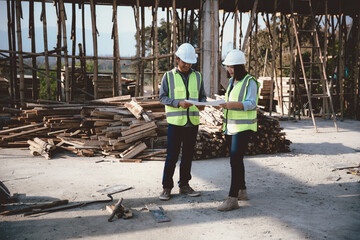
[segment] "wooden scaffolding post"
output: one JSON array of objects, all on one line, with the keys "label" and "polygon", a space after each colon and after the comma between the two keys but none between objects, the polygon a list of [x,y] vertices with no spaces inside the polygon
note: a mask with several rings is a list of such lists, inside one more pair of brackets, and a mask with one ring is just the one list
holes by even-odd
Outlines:
[{"label": "wooden scaffolding post", "polygon": [[239,49],[242,49],[242,17],[243,13],[242,12],[238,13],[240,14],[239,27]]},{"label": "wooden scaffolding post", "polygon": [[[54,4],[57,16],[57,39],[56,43],[57,55],[57,62],[56,60],[57,68],[57,79],[61,79],[61,52],[62,46],[61,48],[62,29],[61,19],[60,8],[60,2],[54,2]],[[66,100],[65,99],[65,96],[63,95],[62,88],[63,82],[58,81],[57,84],[57,93],[56,91],[57,96],[57,100],[62,101]]]},{"label": "wooden scaffolding post", "polygon": [[[275,77],[276,67],[276,37],[275,39],[276,31],[276,16],[275,7],[274,7],[274,11],[272,14],[272,29],[271,40],[272,60],[271,80],[270,91],[270,102],[269,113],[270,117],[272,115],[273,101],[273,95],[274,97],[273,91],[274,83],[276,76]],[[276,7],[277,0],[275,0],[274,6],[275,4]]]},{"label": "wooden scaffolding post", "polygon": [[[86,38],[85,21],[85,3],[83,3],[82,6],[82,42],[83,56],[86,56]],[[86,72],[86,60],[84,57],[85,70]],[[86,79],[83,80],[86,82]],[[86,77],[86,73],[85,71],[85,75]]]},{"label": "wooden scaffolding post", "polygon": [[66,101],[66,102],[70,102],[70,98],[69,79],[68,59],[67,40],[66,30],[65,15],[65,8],[63,0],[59,0],[60,8],[60,13],[62,25],[63,33],[63,42],[64,52],[65,70],[65,89],[66,95],[65,93]]},{"label": "wooden scaffolding post", "polygon": [[255,0],[254,3],[251,13],[251,18],[250,16],[249,23],[247,29],[246,36],[245,34],[243,45],[241,50],[245,53],[246,53],[248,41],[249,41],[250,33],[252,29],[252,25],[255,13],[256,15],[257,13],[258,0]]},{"label": "wooden scaffolding post", "polygon": [[[76,54],[76,9],[75,2],[73,2],[72,5],[72,22],[71,33],[70,37],[72,41],[72,55],[75,56]],[[75,66],[76,58],[71,58],[71,79],[69,80],[70,94],[70,98],[68,99],[72,100],[74,98],[75,80]]]},{"label": "wooden scaffolding post", "polygon": [[214,86],[215,84],[215,26],[214,7],[214,2],[215,1],[211,0],[211,8],[210,12],[211,26],[211,65],[210,92],[210,96],[212,96],[216,93],[214,92],[215,86]]},{"label": "wooden scaffolding post", "polygon": [[203,26],[202,21],[203,3],[203,0],[199,0],[199,4],[198,21],[198,43],[200,51],[198,56],[199,70],[202,74],[203,67],[202,60],[203,60],[202,47],[203,49],[202,34],[202,30]]},{"label": "wooden scaffolding post", "polygon": [[140,92],[144,92],[145,76],[144,72],[145,70],[145,64],[146,62],[142,59],[144,58],[146,53],[144,52],[146,51],[145,44],[146,39],[145,32],[145,5],[144,0],[142,0],[141,5],[141,58],[142,58],[140,70],[141,75],[140,80]]},{"label": "wooden scaffolding post", "polygon": [[139,96],[139,90],[141,89],[141,85],[139,89],[140,81],[140,61],[139,63],[140,57],[140,35],[139,18],[140,18],[139,13],[139,0],[136,0],[136,5],[134,6],[133,7],[135,22],[136,30],[136,42],[137,40],[136,49],[136,58],[138,62],[137,61],[136,76],[136,81],[135,92],[135,96]]},{"label": "wooden scaffolding post", "polygon": [[41,20],[43,23],[43,34],[44,44],[45,62],[45,67],[46,79],[47,99],[50,100],[51,98],[50,84],[50,80],[49,75],[50,75],[49,68],[48,46],[47,33],[47,26],[46,11],[45,0],[42,0],[42,9]]},{"label": "wooden scaffolding post", "polygon": [[[35,33],[34,14],[34,0],[30,0],[29,5],[29,38],[31,38],[31,51],[32,53],[36,53],[36,40]],[[38,98],[38,92],[37,88],[38,84],[37,79],[37,70],[36,56],[33,55],[32,58],[32,69],[33,67],[32,74],[32,99],[34,100]]]},{"label": "wooden scaffolding post", "polygon": [[195,13],[194,15],[194,9],[191,9],[190,19],[189,32],[189,37],[188,42],[193,45],[194,44],[193,39],[194,41],[194,21],[195,21],[194,17]]},{"label": "wooden scaffolding post", "polygon": [[[171,39],[170,22],[170,11],[168,6],[166,9],[167,13],[167,17],[166,21],[167,19],[166,25],[167,41],[167,48],[169,54],[171,51]],[[168,68],[171,69],[173,65],[172,64],[172,58],[171,55],[168,59]]]},{"label": "wooden scaffolding post", "polygon": [[238,12],[238,0],[237,0],[233,3],[235,3],[235,11],[233,17],[234,15],[234,26],[233,41],[233,49],[236,49],[236,44],[237,40],[236,42],[237,34],[237,26],[238,18],[237,18],[239,10]]},{"label": "wooden scaffolding post", "polygon": [[22,12],[21,5],[21,0],[16,0],[16,20],[17,30],[16,28],[17,36],[18,48],[19,54],[18,52],[19,64],[20,84],[19,83],[20,89],[20,103],[23,107],[25,104],[25,96],[24,71],[23,59],[22,48],[22,44],[21,25]]},{"label": "wooden scaffolding post", "polygon": [[8,39],[9,51],[12,51],[9,53],[10,63],[10,102],[12,108],[15,99],[14,90],[14,85],[16,78],[14,80],[14,70],[16,73],[16,68],[14,68],[14,56],[12,44],[12,20],[11,9],[10,0],[7,0],[7,15],[8,35]]},{"label": "wooden scaffolding post", "polygon": [[283,100],[283,80],[282,75],[283,77],[282,66],[283,68],[282,64],[283,40],[283,14],[281,14],[280,19],[280,26],[279,43],[279,49],[280,47],[279,54],[279,58],[280,76],[280,96],[277,97],[280,97],[281,101],[280,100],[281,104],[280,107],[281,111],[281,115],[284,115],[284,104],[282,100]]},{"label": "wooden scaffolding post", "polygon": [[254,45],[254,56],[255,54],[254,58],[255,64],[254,63],[255,67],[255,73],[254,75],[257,80],[258,78],[258,37],[257,39],[258,33],[258,14],[256,14],[255,21],[255,28],[254,43],[255,47]]},{"label": "wooden scaffolding post", "polygon": [[93,42],[93,46],[94,54],[93,52],[94,58],[94,71],[93,76],[94,94],[94,98],[97,99],[98,97],[98,59],[97,42],[97,38],[96,33],[97,35],[96,18],[96,5],[94,4],[94,0],[90,0],[91,17],[92,23],[92,30]]},{"label": "wooden scaffolding post", "polygon": [[[113,76],[114,80],[113,92],[113,96],[121,96],[122,94],[121,68],[120,57],[120,50],[118,32],[117,13],[117,4],[116,0],[113,0],[113,13],[114,41],[114,47],[116,61],[115,59],[114,62],[115,63],[113,66],[116,70],[116,75]],[[117,86],[116,84],[117,81]]]},{"label": "wooden scaffolding post", "polygon": [[172,47],[173,59],[174,67],[178,66],[177,65],[175,54],[176,50],[176,40],[177,36],[176,31],[176,0],[172,0],[172,10],[173,14],[172,25],[172,37],[173,49]]},{"label": "wooden scaffolding post", "polygon": [[[325,0],[325,13],[324,36],[324,47],[323,54],[324,68],[327,73],[327,62],[328,56],[327,58],[328,46],[328,27],[329,29],[328,22],[328,0]],[[330,116],[330,112],[328,102],[326,98],[323,98],[323,118],[329,118]],[[326,83],[323,81],[322,83],[323,93],[326,94]]]},{"label": "wooden scaffolding post", "polygon": [[358,20],[355,22],[357,31],[357,38],[355,52],[356,52],[354,60],[355,77],[355,99],[354,101],[355,105],[356,119],[359,120],[360,120],[359,97],[360,91],[359,71],[360,65],[359,50],[360,52],[360,9],[357,14],[357,17],[354,19]]},{"label": "wooden scaffolding post", "polygon": [[155,31],[154,35],[154,39],[155,57],[155,77],[153,83],[153,95],[157,94],[158,92],[158,84],[159,78],[158,80],[159,70],[159,60],[158,39],[158,33],[157,18],[157,14],[158,10],[159,0],[155,0],[155,4],[154,13],[153,18],[154,16],[153,22],[154,20],[154,31]]}]

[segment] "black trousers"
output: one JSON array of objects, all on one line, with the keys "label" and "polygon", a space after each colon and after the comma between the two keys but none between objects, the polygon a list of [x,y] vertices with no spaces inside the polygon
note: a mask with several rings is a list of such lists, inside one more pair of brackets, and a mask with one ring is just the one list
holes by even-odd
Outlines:
[{"label": "black trousers", "polygon": [[231,177],[231,184],[229,194],[230,197],[237,197],[240,189],[246,189],[245,178],[245,170],[243,158],[246,151],[248,147],[248,143],[251,135],[254,131],[249,130],[241,132],[234,135],[226,135],[226,139],[227,143],[230,153]]},{"label": "black trousers", "polygon": [[180,149],[182,145],[182,154],[180,166],[180,179],[178,183],[179,187],[188,186],[191,178],[191,168],[198,129],[198,126],[188,127],[178,126],[170,124],[168,125],[167,140],[167,157],[165,163],[162,182],[163,188],[170,188],[170,189],[174,187],[173,177],[176,166],[180,152]]}]

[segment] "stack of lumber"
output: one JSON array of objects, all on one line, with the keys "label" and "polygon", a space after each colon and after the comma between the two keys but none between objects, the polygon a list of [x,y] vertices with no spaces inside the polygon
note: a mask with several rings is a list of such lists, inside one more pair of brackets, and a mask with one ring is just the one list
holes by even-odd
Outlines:
[{"label": "stack of lumber", "polygon": [[[204,111],[200,112],[202,125],[200,127],[195,150],[195,159],[207,159],[217,157],[227,157],[229,154],[226,144],[225,137],[222,131],[222,124],[223,114],[222,110],[217,110],[216,108],[207,106]],[[264,115],[262,111],[258,111],[258,131],[252,135],[248,144],[248,150],[246,151],[246,155],[264,154],[272,154],[280,152],[288,152],[290,151],[289,147],[291,143],[285,136],[285,132],[283,132],[278,120]]]},{"label": "stack of lumber", "polygon": [[[258,105],[263,106],[266,111],[269,111],[270,107],[271,89],[271,77],[260,77],[256,80],[260,83],[260,96],[258,101]],[[273,99],[273,111],[275,110],[275,106],[278,104],[277,100]],[[273,83],[273,95],[274,93],[275,87],[275,83]]]},{"label": "stack of lumber", "polygon": [[[46,104],[40,103],[36,104],[32,103],[27,104],[27,109],[22,111],[22,114],[15,118],[19,121],[7,125],[6,129],[0,131],[0,146],[7,147],[14,146],[19,147],[31,145],[31,142],[26,140],[38,137],[44,141],[49,140],[55,142],[56,147],[68,150],[80,156],[112,156],[121,158],[125,160],[132,159],[150,146],[154,145],[158,137],[163,135],[168,124],[164,120],[165,116],[165,112],[159,112],[159,108],[160,104],[158,100],[151,99],[146,99],[145,97],[135,98],[128,96],[117,97],[95,100],[85,104]],[[148,153],[142,158],[149,158]],[[159,128],[160,134],[156,133]],[[50,154],[45,157],[51,158]]]}]

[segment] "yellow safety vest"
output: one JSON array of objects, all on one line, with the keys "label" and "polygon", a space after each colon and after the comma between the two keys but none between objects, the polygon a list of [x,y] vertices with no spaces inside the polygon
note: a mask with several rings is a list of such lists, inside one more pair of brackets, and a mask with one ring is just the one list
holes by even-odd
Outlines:
[{"label": "yellow safety vest", "polygon": [[[183,100],[187,99],[190,100],[199,101],[199,94],[201,83],[202,78],[200,73],[196,71],[192,72],[189,77],[188,88],[187,90],[181,76],[175,69],[172,70],[167,72],[167,78],[169,89],[169,99]],[[167,120],[168,123],[179,126],[184,126],[187,122],[189,116],[190,122],[194,125],[200,125],[199,112],[198,108],[194,105],[187,109],[179,108],[165,105]],[[187,98],[187,91],[189,92],[189,96]]]},{"label": "yellow safety vest", "polygon": [[[256,109],[254,110],[246,111],[239,109],[233,109],[229,110],[224,108],[224,118],[225,118],[223,126],[223,132],[227,129],[229,133],[233,134],[244,131],[248,130],[257,131],[257,113]],[[249,84],[251,79],[255,80],[258,89],[257,94],[256,104],[258,103],[259,95],[259,89],[260,85],[253,76],[247,74],[242,81],[239,81],[233,88],[229,95],[230,88],[233,83],[233,78],[230,79],[230,83],[227,89],[225,96],[225,102],[233,101],[240,102],[245,101],[246,96]]]}]

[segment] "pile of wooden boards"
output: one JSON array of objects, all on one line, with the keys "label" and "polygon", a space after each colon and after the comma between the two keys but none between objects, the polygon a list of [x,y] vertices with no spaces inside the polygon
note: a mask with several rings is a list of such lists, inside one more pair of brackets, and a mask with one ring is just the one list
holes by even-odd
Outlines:
[{"label": "pile of wooden boards", "polygon": [[[93,100],[86,103],[63,103],[40,100],[36,103],[28,103],[27,107],[7,122],[6,127],[0,131],[0,147],[30,147],[31,153],[37,155],[41,155],[49,159],[54,154],[60,150],[70,151],[80,156],[105,156],[118,158],[122,162],[140,162],[144,160],[157,160],[164,161],[166,157],[167,133],[167,126],[165,109],[156,96],[141,97],[133,98],[128,95],[123,96]],[[204,159],[228,156],[228,150],[226,146],[225,136],[222,132],[223,111],[208,105],[200,114],[201,123],[198,134],[195,152],[195,159]],[[248,148],[247,154],[268,154],[289,151],[290,141],[286,139],[278,120],[258,113],[258,132],[252,135]]]},{"label": "pile of wooden boards", "polygon": [[[206,159],[218,157],[225,157],[229,156],[229,151],[226,145],[225,136],[222,131],[223,111],[210,106],[207,106],[204,111],[200,112],[202,125],[200,126],[195,151],[195,159]],[[291,141],[286,138],[278,120],[274,118],[264,115],[262,111],[258,111],[258,131],[252,135],[248,144],[248,149],[246,152],[247,155],[264,154],[272,154],[280,152],[289,152]]]},{"label": "pile of wooden boards", "polygon": [[[36,145],[36,142],[43,140],[43,142],[52,141],[57,148],[64,149],[75,153],[80,156],[112,156],[120,158],[124,161],[132,161],[136,155],[143,155],[141,159],[149,160],[153,157],[163,157],[164,152],[162,148],[155,151],[145,151],[148,147],[152,147],[156,146],[157,140],[166,132],[167,124],[165,118],[164,108],[154,96],[135,98],[128,96],[122,96],[91,101],[85,104],[45,103],[27,103],[27,109],[22,110],[21,114],[8,122],[6,129],[0,130],[0,146],[5,147],[17,147],[30,146],[32,153],[42,155],[49,159],[51,156],[50,152],[46,152]],[[26,141],[35,137],[36,141]],[[135,159],[139,162],[139,157]]]}]

